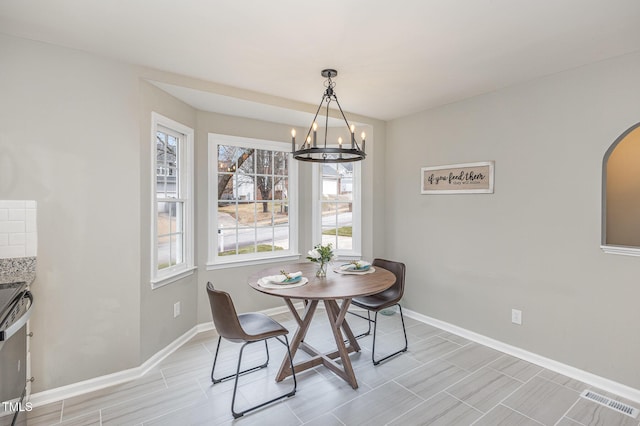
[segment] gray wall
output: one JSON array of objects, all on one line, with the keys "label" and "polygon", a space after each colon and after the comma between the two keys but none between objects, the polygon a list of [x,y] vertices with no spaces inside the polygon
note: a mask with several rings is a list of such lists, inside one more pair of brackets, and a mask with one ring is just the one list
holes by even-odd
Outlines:
[{"label": "gray wall", "polygon": [[[141,79],[140,84],[141,104],[139,120],[140,126],[140,163],[139,167],[141,199],[139,201],[141,205],[140,216],[140,241],[141,247],[140,260],[141,276],[140,285],[140,328],[141,360],[144,361],[190,329],[196,324],[197,310],[197,273],[170,284],[152,290],[150,285],[151,229],[151,168],[152,150],[151,139],[156,140],[151,133],[151,111],[157,112],[195,130],[196,126],[196,110]],[[174,319],[173,314],[175,302],[181,302],[181,315]],[[200,235],[200,227],[196,226],[194,230],[196,235]]]},{"label": "gray wall", "polygon": [[[290,126],[197,111],[146,82],[150,79],[308,112],[316,107],[96,57],[82,52],[0,35],[0,199],[31,199],[37,201],[39,243],[37,277],[33,290],[36,300],[31,325],[33,331],[32,354],[33,392],[39,392],[136,367],[194,326],[212,321],[204,288],[210,279],[231,292],[240,311],[265,309],[283,305],[281,300],[258,294],[246,285],[246,276],[261,266],[207,271],[207,132],[288,141]],[[152,291],[149,282],[150,216],[151,110],[195,129],[196,199],[196,261],[198,269],[194,275]],[[364,163],[364,257],[370,258],[384,250],[383,194],[385,123],[352,115],[354,120],[372,127],[366,142],[370,158]],[[300,249],[304,254],[311,246],[310,168],[300,165]],[[182,315],[173,319],[173,303],[182,302]]]},{"label": "gray wall", "polygon": [[35,305],[32,317],[32,372],[36,379],[32,387],[35,392],[122,370],[140,364],[140,283],[141,279],[140,208],[141,201],[140,174],[138,79],[130,67],[74,51],[0,35],[0,199],[32,199],[38,202],[38,253],[37,278],[33,289]]},{"label": "gray wall", "polygon": [[[639,258],[603,254],[600,249],[601,160],[609,145],[640,117],[640,55],[629,55],[556,75],[387,123],[356,117],[375,128],[367,143],[363,213],[365,259],[380,256],[404,260],[408,267],[407,308],[640,389],[640,374],[634,361],[640,358]],[[141,80],[151,78],[309,112],[314,106],[279,100],[107,60],[76,51],[0,35],[0,199],[33,199],[38,202],[39,262],[34,292],[38,303],[32,318],[34,391],[41,391],[138,366],[194,325],[211,320],[203,288],[208,279],[230,289],[241,311],[281,306],[281,302],[252,292],[243,282],[257,267],[206,271],[207,178],[206,132],[288,140],[289,126],[196,111]],[[157,111],[196,129],[196,191],[197,275],[154,291],[148,288],[150,110]],[[420,166],[496,160],[496,187],[493,195],[419,195]],[[310,248],[310,172],[300,165],[300,251]],[[523,310],[523,326],[510,324],[510,308]],[[173,320],[172,304],[180,299],[184,314]]]},{"label": "gray wall", "polygon": [[[636,54],[597,63],[393,121],[388,124],[386,159],[386,239],[388,256],[407,262],[407,291],[404,304],[412,310],[639,389],[640,373],[637,362],[640,357],[640,258],[604,254],[600,248],[602,159],[610,144],[640,118],[640,55]],[[419,195],[420,167],[488,160],[495,160],[495,194]],[[510,324],[511,308],[523,310],[523,326]]]}]

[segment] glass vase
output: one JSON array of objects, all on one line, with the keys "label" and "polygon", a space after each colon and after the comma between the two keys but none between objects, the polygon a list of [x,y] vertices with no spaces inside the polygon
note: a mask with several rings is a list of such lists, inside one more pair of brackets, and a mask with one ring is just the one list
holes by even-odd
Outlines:
[{"label": "glass vase", "polygon": [[320,262],[318,269],[316,272],[316,277],[326,277],[327,271],[327,263],[323,262]]}]

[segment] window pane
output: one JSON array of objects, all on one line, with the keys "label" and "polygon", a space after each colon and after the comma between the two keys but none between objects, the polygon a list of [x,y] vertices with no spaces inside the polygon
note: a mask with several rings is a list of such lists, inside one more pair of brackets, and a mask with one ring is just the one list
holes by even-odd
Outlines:
[{"label": "window pane", "polygon": [[333,246],[335,250],[336,242],[336,237],[332,235],[328,235],[322,234],[322,245],[326,245],[330,243],[333,245]]},{"label": "window pane", "polygon": [[288,226],[276,226],[274,229],[275,234],[274,241],[274,250],[288,250],[290,247],[290,232]]},{"label": "window pane", "polygon": [[217,214],[218,218],[218,227],[223,228],[236,227],[237,213],[237,204],[230,202],[218,202],[218,210]]},{"label": "window pane", "polygon": [[219,173],[230,172],[234,171],[233,167],[236,163],[237,156],[236,155],[237,147],[228,146],[222,145],[218,145],[218,155],[217,159],[218,161],[217,168]]},{"label": "window pane", "polygon": [[258,252],[266,252],[273,251],[274,239],[274,227],[270,226],[266,227],[256,227],[256,241],[258,244]]},{"label": "window pane", "polygon": [[156,232],[158,236],[157,258],[158,264],[158,269],[163,269],[167,267],[185,262],[184,229],[184,202],[156,202],[157,209]]},{"label": "window pane", "polygon": [[271,200],[273,196],[273,178],[270,176],[256,176],[256,200]]},{"label": "window pane", "polygon": [[274,186],[274,200],[288,200],[288,179],[284,177],[280,177],[275,179]]},{"label": "window pane", "polygon": [[236,218],[238,222],[238,226],[248,226],[252,227],[255,226],[256,218],[256,210],[260,207],[256,205],[256,203],[251,202],[249,203],[238,203],[237,208],[237,214]]},{"label": "window pane", "polygon": [[231,203],[218,203],[218,227],[227,229],[238,227],[238,221],[244,224],[252,224],[255,220],[254,208],[251,204],[243,203],[239,204]]},{"label": "window pane", "polygon": [[333,200],[337,199],[338,193],[338,180],[336,176],[330,176],[324,175],[322,179],[322,193],[323,199],[328,200]]},{"label": "window pane", "polygon": [[160,198],[165,198],[166,190],[166,177],[161,175],[158,175],[156,181],[156,196]]},{"label": "window pane", "polygon": [[234,174],[223,173],[218,175],[218,185],[217,189],[218,193],[218,199],[222,201],[223,200],[236,200],[235,194],[234,187],[235,189]]},{"label": "window pane", "polygon": [[277,202],[272,204],[273,214],[274,225],[288,224],[289,221],[288,206],[286,203]]},{"label": "window pane", "polygon": [[168,170],[168,175],[164,177],[165,183],[164,189],[165,191],[165,197],[170,198],[178,198],[178,176],[177,169],[171,166]]},{"label": "window pane", "polygon": [[289,154],[286,152],[274,152],[274,174],[280,176],[288,176],[288,162]]},{"label": "window pane", "polygon": [[236,164],[239,171],[245,174],[254,174],[255,166],[255,160],[254,149],[240,148],[236,146],[237,153]]},{"label": "window pane", "polygon": [[271,226],[273,223],[273,202],[257,202],[256,205],[256,219],[259,225],[267,225]]},{"label": "window pane", "polygon": [[243,175],[245,174],[238,173],[236,176],[236,186],[235,193],[238,200],[245,201],[255,200],[255,185],[253,176]]},{"label": "window pane", "polygon": [[273,152],[264,150],[256,150],[256,167],[255,174],[269,175],[273,174]]},{"label": "window pane", "polygon": [[166,268],[170,266],[170,237],[168,236],[158,237],[157,250],[157,269],[160,270]]},{"label": "window pane", "polygon": [[[170,183],[173,189],[170,191],[175,194],[175,188],[177,184],[178,173],[177,172],[179,145],[179,139],[159,130],[156,134],[156,174],[158,183],[162,182],[162,187]],[[158,187],[157,193],[164,193],[165,189]]]},{"label": "window pane", "polygon": [[156,228],[157,235],[161,236],[170,234],[172,232],[171,229],[172,223],[171,212],[174,207],[172,202],[156,202],[157,209],[157,213]]},{"label": "window pane", "polygon": [[274,251],[284,249],[290,250],[290,243],[289,178],[289,153],[285,144],[281,151],[277,148],[264,149],[263,145],[255,144],[248,139],[246,147],[217,144],[217,164],[211,164],[217,170],[219,193],[217,211],[214,211],[218,224],[216,245],[213,249],[221,256],[234,255],[267,256]]},{"label": "window pane", "polygon": [[218,255],[228,255],[236,253],[236,236],[237,230],[234,226],[234,228],[230,229],[219,228],[217,236],[217,249]]},{"label": "window pane", "polygon": [[352,200],[353,186],[353,163],[337,163],[333,164],[323,165],[322,188],[324,199],[338,200],[343,201],[348,201]]},{"label": "window pane", "polygon": [[190,158],[193,134],[191,130],[156,114],[152,114],[152,121],[155,129],[153,133],[155,137],[152,143],[152,155],[155,162],[155,177],[152,184],[155,199],[152,204],[153,208],[152,214],[155,223],[154,238],[156,243],[152,250],[152,258],[155,262],[154,268],[157,273],[152,274],[152,284],[153,288],[166,278],[179,271],[188,263],[192,262],[191,256],[192,236],[187,234],[186,224],[192,214]]},{"label": "window pane", "polygon": [[171,264],[172,266],[183,263],[184,259],[183,252],[183,234],[179,233],[171,236]]},{"label": "window pane", "polygon": [[337,237],[336,248],[340,250],[351,250],[353,244],[352,240],[353,220],[352,212],[348,211],[352,204],[345,205],[343,204],[337,217]]},{"label": "window pane", "polygon": [[239,228],[237,234],[238,254],[242,254],[255,253],[256,230],[253,226],[252,228]]},{"label": "window pane", "polygon": [[[353,191],[353,173],[348,168],[341,164],[340,163],[339,170],[339,175],[337,187],[338,187],[338,198],[341,200],[351,200]],[[350,164],[350,168],[352,168],[354,164]]]},{"label": "window pane", "polygon": [[353,241],[352,237],[343,237],[339,236],[338,238],[337,245],[336,245],[339,250],[351,250],[353,247]]},{"label": "window pane", "polygon": [[176,227],[176,223],[177,209],[176,203],[170,202],[172,203],[166,203],[168,207],[167,216],[168,214],[169,225],[168,229],[169,233],[175,233],[177,229]]},{"label": "window pane", "polygon": [[322,221],[323,225],[326,221],[335,221],[335,216],[337,212],[337,204],[335,203],[327,202],[323,202],[322,205]]}]

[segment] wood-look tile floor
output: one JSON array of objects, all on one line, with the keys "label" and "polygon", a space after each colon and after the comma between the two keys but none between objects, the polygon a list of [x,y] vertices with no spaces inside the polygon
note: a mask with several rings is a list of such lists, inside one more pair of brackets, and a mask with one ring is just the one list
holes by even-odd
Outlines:
[{"label": "wood-look tile floor", "polygon": [[[28,425],[220,425],[369,425],[556,425],[560,426],[603,425],[640,426],[640,421],[580,397],[580,393],[590,386],[412,319],[405,318],[409,340],[409,351],[374,367],[371,362],[371,336],[361,339],[362,351],[351,356],[360,388],[355,390],[322,366],[298,374],[297,395],[252,412],[234,421],[230,411],[233,380],[212,386],[210,373],[217,337],[214,331],[199,334],[139,380],[36,408],[28,414]],[[283,393],[292,386],[290,378],[278,384],[273,379],[285,352],[284,346],[272,339],[269,343],[271,361],[268,368],[241,377],[237,399],[238,409],[254,404],[267,395]],[[382,355],[403,343],[398,314],[379,317],[378,353]],[[323,312],[317,312],[306,341],[316,347],[330,349],[333,338]],[[223,341],[216,376],[234,372],[240,345]],[[264,359],[264,344],[253,344],[245,349],[246,366],[255,365]],[[290,314],[282,314],[274,317],[292,331],[296,328]],[[366,323],[356,317],[347,316],[355,331],[365,330]],[[636,407],[640,405],[593,388],[597,392]],[[296,362],[305,356],[301,350],[296,356]]]}]

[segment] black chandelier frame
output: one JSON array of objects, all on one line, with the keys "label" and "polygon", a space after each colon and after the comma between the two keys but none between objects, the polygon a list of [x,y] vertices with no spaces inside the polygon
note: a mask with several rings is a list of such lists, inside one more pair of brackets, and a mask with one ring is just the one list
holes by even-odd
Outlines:
[{"label": "black chandelier frame", "polygon": [[[341,107],[334,90],[335,82],[331,79],[337,75],[336,69],[323,69],[321,75],[326,78],[325,85],[326,89],[316,112],[310,128],[301,145],[297,148],[295,140],[295,130],[292,130],[292,153],[294,158],[298,160],[308,162],[331,163],[352,162],[364,160],[366,158],[365,147],[365,135],[363,131],[362,136],[362,147],[356,142],[354,133],[355,127],[350,125]],[[339,142],[339,147],[333,147],[327,146],[327,139],[329,115],[329,109],[331,102],[335,102],[346,125],[351,137],[350,148],[344,147]],[[324,142],[321,146],[317,144],[317,117],[326,101],[326,108],[324,134]]]}]

